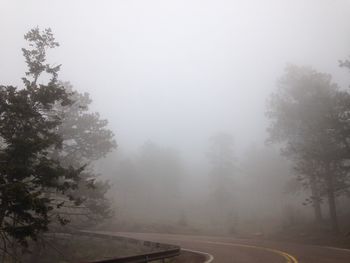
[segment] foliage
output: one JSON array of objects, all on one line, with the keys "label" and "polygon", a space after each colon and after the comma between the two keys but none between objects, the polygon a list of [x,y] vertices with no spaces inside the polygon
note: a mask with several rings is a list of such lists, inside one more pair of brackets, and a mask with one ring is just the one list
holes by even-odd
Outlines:
[{"label": "foliage", "polygon": [[210,138],[210,143],[209,150],[207,154],[208,159],[211,165],[210,176],[210,188],[211,192],[209,200],[213,209],[212,213],[214,216],[214,220],[220,220],[216,223],[223,227],[229,227],[232,234],[236,226],[239,215],[238,216],[237,197],[237,187],[235,175],[237,175],[237,170],[234,152],[234,142],[233,138],[230,134],[222,133],[218,133]]},{"label": "foliage", "polygon": [[271,141],[283,144],[283,153],[292,160],[299,179],[306,187],[310,187],[312,191],[311,201],[315,206],[322,196],[326,195],[329,203],[334,232],[338,232],[335,203],[335,196],[348,188],[347,181],[348,169],[347,165],[348,153],[349,116],[350,96],[347,92],[341,91],[336,84],[332,83],[331,76],[327,74],[319,73],[312,69],[304,67],[298,67],[290,65],[286,68],[286,73],[279,83],[279,89],[271,96],[268,113],[271,123],[269,130]]},{"label": "foliage", "polygon": [[109,216],[111,212],[110,207],[105,195],[109,187],[108,182],[98,181],[92,165],[94,161],[103,157],[116,146],[112,132],[106,128],[108,122],[100,118],[98,113],[89,112],[90,97],[87,93],[81,94],[73,90],[69,83],[62,83],[58,81],[58,73],[61,65],[53,66],[46,63],[46,54],[47,50],[58,46],[50,29],[42,31],[35,27],[24,36],[29,43],[29,49],[22,49],[28,69],[23,80],[24,85],[22,89],[11,86],[0,86],[0,234],[2,242],[1,249],[15,260],[17,256],[17,243],[26,248],[30,239],[36,241],[40,234],[49,230],[49,226],[57,225],[64,225],[82,215],[90,220]]},{"label": "foliage", "polygon": [[[29,49],[22,49],[28,69],[23,80],[24,86],[23,90],[12,86],[0,86],[0,136],[2,143],[0,150],[0,233],[4,249],[8,243],[17,242],[26,247],[28,238],[36,239],[39,233],[47,230],[52,218],[59,215],[51,212],[59,206],[45,193],[49,190],[60,195],[67,195],[68,191],[77,188],[80,180],[80,175],[84,167],[62,166],[58,160],[50,158],[50,152],[54,149],[58,152],[62,147],[62,137],[56,132],[61,124],[61,115],[54,109],[54,105],[58,104],[66,107],[72,104],[68,94],[62,85],[58,84],[57,77],[61,66],[52,66],[46,63],[46,50],[58,46],[50,29],[40,32],[38,28],[30,30],[24,37],[29,43]],[[47,84],[39,84],[39,79],[45,72],[50,78]]]},{"label": "foliage", "polygon": [[101,181],[97,181],[98,176],[95,172],[93,166],[94,162],[104,157],[117,146],[116,145],[113,132],[107,128],[108,121],[100,118],[98,113],[89,111],[89,106],[92,102],[88,93],[80,93],[74,90],[70,83],[66,82],[61,84],[70,95],[70,98],[74,103],[65,107],[60,104],[55,104],[54,109],[63,116],[62,121],[57,132],[62,138],[62,149],[58,151],[56,150],[52,152],[52,158],[58,159],[62,165],[75,167],[86,166],[80,177],[79,187],[69,192],[70,196],[74,196],[74,200],[80,200],[81,205],[68,204],[68,199],[64,205],[68,214],[72,220],[79,219],[79,226],[84,227],[83,221],[90,223],[97,222],[108,217],[112,214],[109,203],[105,196],[110,187],[108,182]]},{"label": "foliage", "polygon": [[116,166],[116,169],[112,171],[114,188],[113,194],[119,209],[119,220],[126,219],[129,223],[133,220],[141,220],[144,225],[151,222],[153,223],[180,217],[179,205],[182,201],[180,184],[183,182],[185,175],[184,166],[182,160],[175,150],[161,147],[151,142],[146,142],[139,150],[133,158],[122,158]]},{"label": "foliage", "polygon": [[214,195],[218,198],[219,203],[223,202],[227,202],[232,196],[232,191],[234,188],[234,176],[236,172],[236,166],[234,152],[234,141],[232,136],[228,134],[224,133],[218,133],[210,138],[210,146],[209,150],[207,154],[208,159],[211,164],[211,172],[210,172],[214,191]]}]

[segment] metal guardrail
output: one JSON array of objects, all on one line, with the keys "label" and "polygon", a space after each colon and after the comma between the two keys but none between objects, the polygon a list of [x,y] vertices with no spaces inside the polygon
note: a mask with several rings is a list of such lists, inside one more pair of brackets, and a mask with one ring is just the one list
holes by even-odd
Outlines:
[{"label": "metal guardrail", "polygon": [[116,240],[133,244],[137,244],[145,246],[159,250],[148,253],[131,256],[125,257],[119,257],[93,261],[85,262],[83,263],[145,263],[154,261],[158,260],[162,260],[162,262],[165,262],[165,259],[174,257],[180,255],[181,248],[178,246],[162,243],[140,240],[132,238],[116,236],[105,234],[87,231],[80,231],[76,234],[80,235],[106,239],[112,240]]}]

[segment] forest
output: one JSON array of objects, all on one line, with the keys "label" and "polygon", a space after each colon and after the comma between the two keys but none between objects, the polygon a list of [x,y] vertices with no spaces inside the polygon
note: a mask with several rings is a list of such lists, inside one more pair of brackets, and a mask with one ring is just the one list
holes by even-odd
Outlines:
[{"label": "forest", "polygon": [[[9,263],[84,262],[116,256],[120,257],[151,252],[132,240],[130,246],[117,238],[105,243],[102,234],[115,235],[199,250],[208,255],[213,254],[214,262],[232,262],[214,246],[236,246],[237,255],[249,247],[280,255],[290,262],[321,262],[319,252],[301,254],[303,248],[311,250],[311,245],[350,249],[350,58],[349,37],[330,38],[318,46],[318,36],[333,36],[335,26],[342,23],[333,20],[341,5],[330,8],[330,3],[318,6],[312,3],[304,10],[319,10],[309,14],[321,24],[325,12],[334,27],[311,23],[314,39],[301,29],[308,16],[293,10],[289,17],[281,4],[261,5],[256,20],[242,16],[229,20],[234,6],[242,8],[249,14],[249,7],[242,3],[217,5],[208,2],[199,12],[201,19],[200,23],[178,4],[161,6],[167,11],[152,19],[138,9],[141,18],[133,20],[120,10],[116,19],[109,4],[102,7],[103,13],[114,23],[90,21],[91,25],[75,32],[66,25],[30,26],[7,29],[1,50],[0,113],[0,262]],[[300,45],[282,37],[289,33],[300,37]],[[301,24],[292,24],[293,14],[300,14]],[[72,27],[78,27],[89,20],[82,16]],[[259,31],[259,21],[266,24],[269,29]],[[178,13],[184,14],[184,22],[174,18]],[[342,42],[338,50],[327,47]],[[265,38],[248,30],[254,28],[253,32],[264,32]],[[339,255],[339,263],[350,254]],[[346,8],[340,17],[346,20]],[[135,9],[118,5],[122,10]],[[276,20],[284,24],[281,28],[276,25]],[[38,11],[27,7],[32,15]],[[277,6],[282,13],[272,11]],[[347,23],[339,29],[345,32]],[[288,4],[292,9],[300,5]],[[266,18],[271,13],[273,22]],[[295,250],[290,244],[300,245]],[[337,258],[330,253],[329,260]],[[312,41],[314,50],[308,46]]]}]

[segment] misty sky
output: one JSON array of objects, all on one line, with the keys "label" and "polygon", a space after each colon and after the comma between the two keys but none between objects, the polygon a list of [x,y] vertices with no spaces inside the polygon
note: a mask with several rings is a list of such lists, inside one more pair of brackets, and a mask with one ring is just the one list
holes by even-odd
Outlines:
[{"label": "misty sky", "polygon": [[300,65],[310,65],[323,72],[332,73],[336,81],[345,87],[350,79],[350,75],[344,70],[339,69],[337,61],[350,55],[350,1],[327,0],[254,1],[192,0],[131,0],[97,1],[0,0],[0,59],[0,83],[21,85],[20,78],[24,75],[25,65],[20,48],[25,45],[23,35],[32,27],[51,27],[61,46],[50,54],[50,63],[63,64],[60,79],[71,82],[78,91],[88,91],[94,101],[93,109],[99,111],[103,117],[108,119],[121,149],[126,150],[134,149],[148,139],[169,146],[174,146],[183,152],[195,155],[206,150],[209,136],[219,131],[226,131],[234,136],[239,149],[249,146],[253,142],[259,143],[265,139],[266,121],[264,117],[266,98],[275,87],[276,81],[283,72],[284,65],[289,62]]}]

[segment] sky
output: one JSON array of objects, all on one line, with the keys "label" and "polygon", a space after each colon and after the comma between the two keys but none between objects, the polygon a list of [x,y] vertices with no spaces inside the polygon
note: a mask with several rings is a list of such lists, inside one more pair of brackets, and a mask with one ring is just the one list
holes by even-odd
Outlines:
[{"label": "sky", "polygon": [[273,90],[287,63],[311,66],[320,71],[331,73],[336,81],[345,89],[350,81],[350,74],[338,67],[338,60],[347,58],[350,54],[350,1],[342,0],[255,0],[230,1],[226,0],[109,0],[58,0],[0,0],[0,76],[1,84],[21,86],[20,78],[24,75],[25,65],[20,48],[26,45],[22,35],[35,26],[42,28],[51,27],[60,46],[49,54],[49,61],[55,64],[63,64],[59,79],[71,82],[79,92],[90,92],[93,102],[92,109],[109,120],[109,126],[115,133],[121,151],[135,151],[144,141],[151,140],[161,145],[177,148],[186,156],[200,156],[208,146],[208,138],[219,131],[234,135],[238,153],[254,143],[262,143],[266,138],[267,121],[264,115],[266,108],[266,99]]}]

